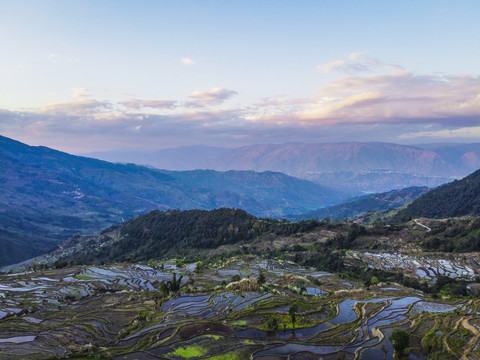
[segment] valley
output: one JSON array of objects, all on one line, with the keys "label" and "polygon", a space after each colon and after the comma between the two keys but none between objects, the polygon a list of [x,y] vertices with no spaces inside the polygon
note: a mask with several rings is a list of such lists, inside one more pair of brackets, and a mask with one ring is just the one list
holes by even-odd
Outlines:
[{"label": "valley", "polygon": [[[410,359],[479,359],[480,267],[479,171],[437,188],[414,187],[346,199],[346,193],[275,172],[193,170],[189,171],[158,170],[131,164],[114,164],[34,147],[3,139],[3,209],[1,216],[3,266],[0,270],[0,357],[8,359],[210,359],[214,360],[361,359],[390,359],[407,354]],[[399,345],[402,335],[408,344]],[[291,221],[279,218],[286,214]]]},{"label": "valley", "polygon": [[[182,211],[152,212],[93,236],[80,236],[72,239],[54,252],[17,265],[4,267],[0,276],[0,354],[9,359],[97,358],[102,359],[278,359],[392,359],[394,352],[391,335],[400,328],[408,332],[410,358],[475,359],[480,357],[478,333],[480,252],[451,253],[428,250],[431,236],[447,240],[460,226],[475,234],[478,224],[477,217],[441,220],[423,218],[400,225],[386,226],[311,220],[294,223],[278,220],[256,218],[240,210],[218,209],[210,211]],[[131,244],[131,234],[136,234],[136,242],[123,258],[111,257],[126,244]],[[173,244],[184,238],[182,231],[192,236],[178,247]],[[168,250],[161,248],[163,238],[172,244]],[[141,248],[149,248],[149,256],[142,255]],[[152,238],[161,246],[148,245]]]},{"label": "valley", "polygon": [[0,360],[480,360],[480,54],[478,45],[480,1],[311,1],[249,1],[17,0],[0,2],[0,312]]},{"label": "valley", "polygon": [[233,148],[225,148],[200,146],[169,148],[147,153],[129,152],[119,152],[89,153],[85,155],[112,162],[129,162],[148,165],[161,169],[181,170],[210,169],[221,171],[234,170],[277,171],[354,194],[375,193],[415,186],[419,187],[424,186],[432,188],[465,176],[480,168],[480,144],[432,144],[404,145],[376,142],[339,142],[337,143],[303,143],[259,144]]},{"label": "valley", "polygon": [[[389,337],[394,329],[403,328],[409,330],[411,355],[418,359],[425,358],[425,353],[441,352],[443,357],[454,359],[466,355],[477,356],[478,320],[474,315],[480,310],[480,301],[464,298],[440,299],[392,282],[379,282],[366,289],[363,282],[301,267],[288,261],[266,260],[250,256],[241,256],[212,263],[200,268],[188,265],[178,267],[172,262],[137,265],[84,266],[17,274],[2,278],[0,285],[1,299],[0,346],[2,357],[12,359],[88,358],[123,359],[247,359],[305,359],[321,357],[327,359],[390,359],[393,355],[393,347]],[[182,289],[173,295],[157,290],[160,281],[170,281],[173,273],[182,274]],[[264,282],[259,281],[259,273],[265,278]],[[292,322],[292,307],[296,316]]]},{"label": "valley", "polygon": [[18,262],[49,251],[62,242],[77,234],[92,234],[112,225],[121,223],[137,215],[146,213],[152,210],[183,209],[210,209],[222,207],[242,208],[257,216],[280,217],[290,214],[299,214],[325,206],[336,204],[347,197],[343,192],[279,173],[271,172],[236,171],[220,172],[205,170],[179,172],[163,171],[131,164],[115,164],[89,158],[75,156],[44,147],[33,147],[5,137],[0,137],[0,228],[0,265]]}]

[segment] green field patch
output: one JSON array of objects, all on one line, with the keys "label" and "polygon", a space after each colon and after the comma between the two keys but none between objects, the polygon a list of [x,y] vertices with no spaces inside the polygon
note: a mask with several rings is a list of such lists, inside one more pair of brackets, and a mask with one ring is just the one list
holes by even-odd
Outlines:
[{"label": "green field patch", "polygon": [[429,354],[439,353],[443,352],[442,334],[444,333],[439,329],[435,327],[428,331],[425,335],[421,340],[422,349],[424,353]]},{"label": "green field patch", "polygon": [[232,324],[232,325],[237,326],[243,326],[247,325],[247,321],[245,320],[236,320],[238,321],[234,321]]},{"label": "green field patch", "polygon": [[166,355],[173,355],[181,357],[188,359],[194,357],[198,357],[206,355],[208,351],[205,347],[198,345],[189,345],[191,346],[181,347],[177,349],[172,353]]},{"label": "green field patch", "polygon": [[466,329],[460,326],[459,326],[455,332],[448,337],[447,341],[454,353],[460,357],[460,356],[463,352],[465,346],[468,342],[468,341],[471,336],[470,332]]}]

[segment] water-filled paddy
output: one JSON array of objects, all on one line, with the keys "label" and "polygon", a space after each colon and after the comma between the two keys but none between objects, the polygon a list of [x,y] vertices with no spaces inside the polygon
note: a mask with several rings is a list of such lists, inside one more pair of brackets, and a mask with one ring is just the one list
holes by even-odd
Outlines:
[{"label": "water-filled paddy", "polygon": [[420,301],[415,304],[411,307],[410,314],[415,315],[413,314],[418,314],[424,311],[436,313],[440,313],[453,311],[458,308],[459,308],[464,305],[463,304],[455,305],[451,305],[424,301]]},{"label": "water-filled paddy", "polygon": [[[290,263],[264,260],[255,262],[239,261],[201,271],[184,268],[174,270],[184,272],[181,292],[164,297],[158,290],[162,281],[172,281],[172,274],[144,265],[95,266],[53,270],[31,274],[13,275],[0,278],[0,289],[5,296],[0,298],[0,358],[47,358],[55,354],[62,356],[77,351],[94,351],[108,355],[108,351],[99,348],[115,348],[114,358],[129,358],[182,359],[178,355],[201,350],[207,354],[235,353],[242,358],[289,357],[293,359],[308,359],[341,352],[351,359],[356,352],[362,359],[389,359],[394,354],[387,336],[397,326],[409,327],[412,316],[423,316],[423,311],[448,315],[461,306],[432,301],[421,293],[412,291],[397,284],[364,290],[360,282],[349,279],[349,286],[338,276],[296,266]],[[236,275],[252,280],[259,276],[260,271],[265,275],[266,285],[240,290],[222,285]],[[469,303],[463,311],[475,314],[480,307]],[[193,290],[190,278],[210,290]],[[296,305],[296,324],[292,325],[291,306]],[[306,293],[299,290],[304,285]],[[13,356],[15,352],[24,357]],[[88,350],[89,343],[94,350]]]}]

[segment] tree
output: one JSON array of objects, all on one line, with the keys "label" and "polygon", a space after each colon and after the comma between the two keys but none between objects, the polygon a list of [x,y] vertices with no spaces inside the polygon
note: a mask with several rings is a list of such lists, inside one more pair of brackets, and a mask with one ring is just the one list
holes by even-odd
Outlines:
[{"label": "tree", "polygon": [[266,281],[265,276],[262,272],[260,272],[258,278],[257,277],[257,282],[259,286],[263,285]]},{"label": "tree", "polygon": [[267,324],[268,328],[272,331],[278,331],[279,326],[277,318],[273,317],[271,317]]},{"label": "tree", "polygon": [[379,281],[378,277],[376,276],[372,276],[370,281],[371,285],[376,286],[374,285],[378,285]]},{"label": "tree", "polygon": [[289,313],[291,317],[292,327],[295,328],[296,316],[296,312],[297,314],[298,309],[297,305],[291,305],[289,309]]},{"label": "tree", "polygon": [[172,280],[167,282],[166,285],[170,293],[174,293],[179,291],[180,289],[181,281],[183,277],[182,274],[177,281],[176,273],[173,273],[173,277]]},{"label": "tree", "polygon": [[406,357],[405,351],[409,346],[409,334],[406,330],[402,329],[394,329],[392,333],[389,338],[389,339],[392,343],[393,347],[395,351],[395,359],[402,359]]},{"label": "tree", "polygon": [[371,285],[371,279],[365,279],[364,282],[364,286],[365,286],[368,291]]},{"label": "tree", "polygon": [[166,283],[164,282],[163,281],[160,285],[159,289],[160,293],[164,296],[168,295],[169,291],[169,289]]}]

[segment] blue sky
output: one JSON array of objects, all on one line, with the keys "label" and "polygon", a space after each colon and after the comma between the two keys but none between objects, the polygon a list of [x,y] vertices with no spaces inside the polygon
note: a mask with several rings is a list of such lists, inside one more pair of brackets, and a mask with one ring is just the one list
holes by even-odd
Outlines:
[{"label": "blue sky", "polygon": [[231,146],[257,143],[363,141],[384,141],[404,143],[480,141],[480,49],[478,45],[480,2],[474,1],[153,1],[4,1],[0,2],[0,134],[32,144],[40,144],[76,153],[121,149],[152,150],[160,148],[196,144]]}]

